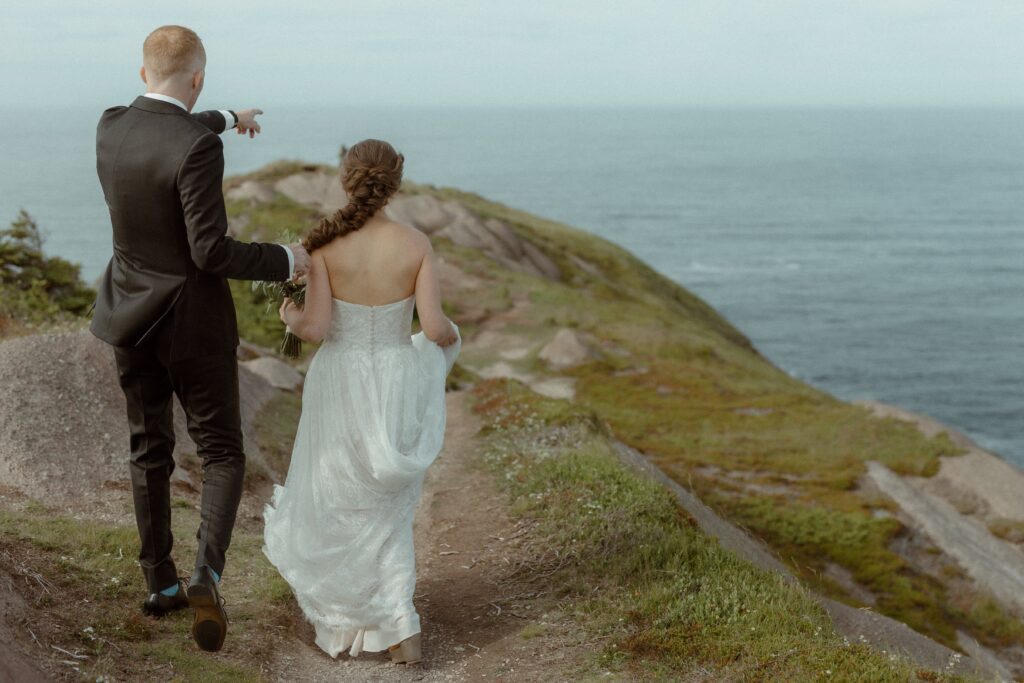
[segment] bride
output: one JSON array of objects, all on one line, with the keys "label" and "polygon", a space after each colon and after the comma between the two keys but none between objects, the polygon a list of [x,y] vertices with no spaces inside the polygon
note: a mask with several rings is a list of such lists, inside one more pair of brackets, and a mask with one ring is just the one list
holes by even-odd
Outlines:
[{"label": "bride", "polygon": [[[344,649],[351,655],[389,650],[394,662],[412,664],[420,660],[420,621],[413,604],[415,574],[412,523],[425,471],[441,450],[445,426],[445,381],[461,345],[458,330],[442,311],[435,258],[428,238],[417,230],[389,220],[382,209],[400,185],[404,159],[386,142],[370,139],[352,146],[343,159],[342,182],[350,203],[307,234],[304,244],[312,256],[303,310],[286,299],[279,313],[292,332],[307,341],[323,341],[310,365],[305,382],[302,411],[285,486],[276,486],[271,503],[265,509],[265,553],[291,586],[307,619],[315,626],[317,645],[335,658]],[[414,306],[423,332],[409,336]]]}]

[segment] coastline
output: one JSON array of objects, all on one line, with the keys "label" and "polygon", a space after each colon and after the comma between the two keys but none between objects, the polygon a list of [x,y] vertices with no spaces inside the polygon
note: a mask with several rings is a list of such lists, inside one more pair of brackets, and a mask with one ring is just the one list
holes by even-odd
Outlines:
[{"label": "coastline", "polygon": [[[818,127],[835,120],[894,125],[904,114],[867,112],[801,114],[724,112],[710,116],[693,112],[645,119],[615,118],[631,135],[608,135],[599,115],[566,126],[564,116],[446,111],[409,117],[407,112],[340,107],[336,110],[298,112],[282,105],[267,114],[266,134],[253,142],[233,135],[225,139],[226,174],[248,175],[276,159],[290,158],[334,164],[344,130],[377,130],[380,125],[407,154],[407,174],[443,186],[459,187],[609,237],[714,304],[753,338],[780,367],[846,398],[874,397],[915,408],[962,426],[985,446],[1024,466],[1022,434],[1006,417],[1021,376],[1012,342],[1022,330],[1017,302],[1004,294],[1021,290],[1021,271],[1016,265],[1021,206],[1013,190],[969,174],[1002,157],[1007,142],[1019,145],[1018,122],[1004,113],[922,111],[912,114],[914,124],[892,142],[909,144],[932,131],[944,139],[961,139],[966,132],[986,130],[977,142],[994,142],[971,153],[977,164],[963,164],[958,149],[926,147],[924,151],[946,171],[939,176],[900,172],[895,185],[906,191],[931,180],[945,185],[930,213],[952,205],[959,229],[939,232],[898,221],[917,206],[896,195],[880,226],[871,220],[880,208],[873,197],[858,221],[844,224],[842,211],[824,211],[838,200],[858,202],[863,195],[827,192],[828,202],[813,202],[815,230],[797,228],[808,215],[793,212],[792,183],[778,186],[797,167],[773,166],[774,172],[743,175],[759,159],[742,153],[723,157],[719,142],[734,138],[741,142],[765,125],[772,126],[756,149],[765,152],[765,140],[788,141],[795,124]],[[102,273],[110,256],[109,217],[95,178],[93,139],[98,107],[85,119],[62,109],[9,118],[11,170],[3,181],[6,223],[24,205],[50,233],[49,249],[83,264],[84,279],[90,283]],[[669,156],[674,172],[622,179],[610,169],[594,174],[593,167],[627,150],[632,135],[665,141],[677,130],[705,130],[710,123],[731,137],[711,136],[707,145]],[[927,245],[929,267],[943,276],[919,281],[928,287],[891,296],[890,288],[907,285],[902,276],[924,277],[915,263],[892,263],[897,255],[915,254],[913,244]],[[872,137],[838,149],[871,158],[884,175],[899,156]],[[539,176],[532,155],[534,145],[564,165],[556,176]],[[800,330],[804,343],[769,344],[779,330],[800,329],[799,313],[817,322]],[[810,156],[801,177],[812,187],[835,176],[821,172],[824,160]],[[53,165],[35,152],[41,139],[67,152],[61,165]],[[971,227],[973,198],[999,190],[983,209],[990,219]],[[844,293],[862,306],[820,305],[857,281],[870,289]],[[959,414],[942,401],[965,389],[971,394],[970,414]],[[730,184],[749,180],[757,194],[730,202]],[[961,269],[959,254],[984,248],[976,257],[977,271]],[[829,258],[844,238],[852,241],[843,263]],[[862,349],[832,362],[827,355],[847,344]],[[494,136],[495,125],[506,124],[523,135]],[[774,150],[762,162],[778,160],[775,153],[800,147],[768,145]],[[919,402],[898,390],[903,386],[930,398]],[[707,224],[710,219],[732,228],[721,236]],[[910,338],[929,341],[900,354]],[[841,137],[851,130],[831,125],[825,131]],[[581,137],[602,142],[597,148],[576,143]],[[930,327],[916,328],[919,318],[941,321]],[[950,243],[951,232],[969,239]],[[672,151],[659,144],[657,158]],[[809,284],[825,270],[818,287]],[[281,135],[291,129],[303,135]]]},{"label": "coastline", "polygon": [[958,446],[966,451],[961,455],[942,457],[939,471],[930,478],[915,478],[928,483],[924,488],[931,493],[945,498],[961,512],[983,519],[1006,519],[1024,522],[1024,469],[997,454],[981,447],[964,433],[927,415],[877,401],[859,400],[851,403],[866,407],[879,417],[889,417],[912,423],[928,438],[944,432]]},{"label": "coastline", "polygon": [[[705,530],[715,543],[731,549],[715,529],[728,523],[757,539],[828,611],[838,631],[852,642],[870,643],[882,655],[903,650],[920,665],[943,669],[963,652],[1005,678],[1024,669],[1024,650],[1019,647],[1016,595],[1024,596],[1024,552],[986,527],[994,519],[1024,520],[1011,491],[1024,481],[1024,472],[939,421],[888,404],[841,401],[779,369],[715,309],[620,247],[585,232],[457,190],[410,184],[388,212],[430,235],[438,252],[442,286],[454,317],[464,324],[463,381],[490,387],[501,419],[541,400],[555,434],[568,414],[582,416],[602,439],[611,438],[641,455],[666,478],[724,521]],[[341,202],[332,169],[315,164],[284,162],[225,182],[232,233],[243,239],[272,239],[285,227],[300,227]],[[249,341],[269,347],[279,342],[280,330],[246,285],[233,288],[240,325]],[[920,636],[923,650],[873,639],[878,622]],[[985,502],[995,484],[1006,485],[992,506]],[[587,472],[573,472],[573,487],[585,484]]]}]

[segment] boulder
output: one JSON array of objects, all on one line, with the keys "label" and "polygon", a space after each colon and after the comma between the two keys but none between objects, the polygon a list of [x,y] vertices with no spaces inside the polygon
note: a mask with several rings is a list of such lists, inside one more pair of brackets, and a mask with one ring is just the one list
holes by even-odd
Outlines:
[{"label": "boulder", "polygon": [[289,391],[295,391],[303,383],[303,376],[290,365],[276,358],[269,356],[265,356],[241,362],[242,366],[274,387],[278,389]]},{"label": "boulder", "polygon": [[[111,347],[84,331],[49,333],[6,340],[0,343],[0,482],[36,500],[74,505],[110,495],[104,483],[128,484],[128,434],[124,395],[119,386]],[[256,439],[255,418],[259,411],[278,391],[265,380],[243,366],[239,372],[242,423],[247,458],[258,467],[264,464]],[[175,400],[176,459],[184,465],[194,458],[195,446],[188,437],[185,421]],[[175,478],[189,483],[188,468],[177,468]]]},{"label": "boulder", "polygon": [[456,245],[482,251],[506,267],[536,276],[554,280],[561,280],[561,272],[557,265],[535,245],[523,238],[504,222],[494,218],[485,220],[457,202],[441,200],[427,195],[400,195],[390,201],[386,210],[391,218],[416,228],[429,235],[450,239]]},{"label": "boulder", "polygon": [[521,242],[523,249],[523,256],[520,260],[524,265],[534,273],[551,280],[560,281],[562,277],[561,271],[557,265],[544,253],[532,243],[525,240]]},{"label": "boulder", "polygon": [[591,357],[591,353],[588,347],[582,342],[577,334],[570,329],[564,328],[557,332],[553,339],[540,350],[539,357],[546,362],[552,369],[561,370],[581,364]]},{"label": "boulder", "polygon": [[241,236],[250,223],[250,217],[244,214],[239,216],[229,216],[228,221],[228,227],[227,234],[233,238],[237,238]]},{"label": "boulder", "polygon": [[104,481],[128,481],[128,435],[124,396],[119,386],[111,348],[86,331],[21,337],[0,343],[0,481],[35,499],[52,502],[99,494]]},{"label": "boulder", "polygon": [[326,215],[332,214],[347,203],[346,195],[337,176],[322,172],[303,172],[287,176],[279,180],[274,186],[274,190],[296,202],[313,208]]},{"label": "boulder", "polygon": [[429,235],[433,235],[437,231],[447,226],[451,221],[449,213],[438,199],[426,195],[399,195],[389,201],[385,210],[391,219],[414,227]]},{"label": "boulder", "polygon": [[236,350],[236,355],[239,361],[243,361],[250,360],[264,356],[272,356],[276,353],[273,349],[259,345],[245,339],[240,339],[239,345]]},{"label": "boulder", "polygon": [[250,179],[244,181],[240,185],[229,190],[225,194],[225,198],[234,201],[249,201],[255,203],[270,203],[274,198],[274,190],[265,183]]},{"label": "boulder", "polygon": [[[390,200],[385,210],[390,219],[412,226],[430,236],[449,238],[455,245],[480,250],[506,267],[518,271],[553,280],[560,280],[562,276],[559,268],[541,249],[523,238],[505,223],[494,218],[485,220],[458,202],[442,200],[428,195],[409,195],[399,194]],[[278,181],[274,187],[276,191],[298,203],[308,206],[326,215],[331,214],[346,203],[346,198],[337,177],[318,171],[292,174]]]}]

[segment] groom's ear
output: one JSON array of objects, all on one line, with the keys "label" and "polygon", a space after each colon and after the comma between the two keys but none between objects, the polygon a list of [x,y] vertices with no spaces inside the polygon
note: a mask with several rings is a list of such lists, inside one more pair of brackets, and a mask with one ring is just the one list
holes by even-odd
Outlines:
[{"label": "groom's ear", "polygon": [[141,80],[148,85],[145,66],[142,66],[139,73],[140,75]]}]

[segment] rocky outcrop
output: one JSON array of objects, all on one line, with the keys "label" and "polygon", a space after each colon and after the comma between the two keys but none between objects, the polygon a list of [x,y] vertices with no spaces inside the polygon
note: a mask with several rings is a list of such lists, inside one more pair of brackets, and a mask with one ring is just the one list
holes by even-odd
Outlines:
[{"label": "rocky outcrop", "polygon": [[1024,615],[1024,552],[992,535],[986,527],[976,520],[961,514],[948,502],[923,490],[912,482],[899,476],[877,461],[870,461],[868,465],[868,476],[879,489],[899,504],[902,511],[943,551],[955,559],[976,583],[1005,604]]},{"label": "rocky outcrop", "polygon": [[226,199],[233,201],[248,201],[256,203],[270,203],[274,198],[274,192],[272,188],[265,183],[252,179],[244,181],[238,186],[228,190],[225,194]]},{"label": "rocky outcrop", "polygon": [[561,271],[555,263],[533,244],[520,236],[506,224],[494,218],[484,219],[457,202],[445,201],[426,195],[400,195],[389,202],[386,211],[392,219],[413,226],[431,236],[447,238],[457,245],[468,248],[478,249],[508,268],[553,280],[561,280]]},{"label": "rocky outcrop", "polygon": [[939,472],[924,483],[930,491],[947,499],[962,511],[969,511],[986,519],[1005,519],[1024,521],[1024,472],[1007,461],[976,446],[971,446],[964,455],[942,458]]},{"label": "rocky outcrop", "polygon": [[[389,201],[386,211],[390,218],[414,227],[431,236],[449,239],[458,246],[480,250],[507,268],[539,277],[559,280],[563,277],[556,263],[535,245],[517,234],[511,227],[496,219],[484,219],[457,202],[441,200],[428,195],[409,195],[400,193]],[[272,200],[275,192],[325,215],[330,215],[347,203],[346,196],[337,175],[320,171],[304,171],[281,178],[271,187],[259,181],[247,180],[227,192],[227,199],[265,203]]]},{"label": "rocky outcrop", "polygon": [[[814,595],[816,599],[828,613],[837,631],[852,642],[862,641],[881,651],[904,655],[913,661],[930,668],[1002,680],[1003,665],[992,666],[989,661],[964,657],[939,643],[915,631],[903,623],[869,610],[855,608],[820,595]],[[639,452],[622,443],[616,443],[615,446],[622,461],[663,485],[673,493],[682,508],[692,516],[702,531],[718,539],[721,545],[745,560],[761,568],[778,574],[788,581],[797,584],[798,580],[765,544],[717,514],[695,495],[671,478]]]},{"label": "rocky outcrop", "polygon": [[452,202],[443,202],[428,195],[399,195],[391,200],[386,208],[387,213],[392,219],[415,227],[428,235],[432,235],[445,228],[461,217],[469,214],[460,204]]},{"label": "rocky outcrop", "polygon": [[582,342],[577,334],[569,329],[563,328],[556,333],[553,339],[544,346],[539,353],[539,358],[545,361],[552,369],[559,370],[570,368],[585,362],[591,357],[590,349]]},{"label": "rocky outcrop", "polygon": [[[111,348],[84,330],[76,332],[52,333],[17,338],[0,343],[0,482],[38,500],[74,505],[103,495],[106,482],[127,483],[128,435],[123,394],[119,386]],[[253,425],[258,411],[278,392],[267,381],[241,366],[239,373],[242,418],[247,457],[257,468],[264,464]],[[195,446],[188,436],[184,416],[175,401],[176,460],[199,467],[194,460]],[[174,471],[177,479],[194,484],[185,466]]]},{"label": "rocky outcrop", "polygon": [[274,190],[295,202],[315,209],[328,216],[341,208],[347,203],[346,195],[337,176],[333,174],[312,171],[299,173],[287,176],[277,181],[274,186]]},{"label": "rocky outcrop", "polygon": [[255,375],[261,378],[275,388],[287,391],[294,391],[299,388],[303,381],[303,376],[289,364],[270,356],[265,356],[242,362],[241,365]]}]

